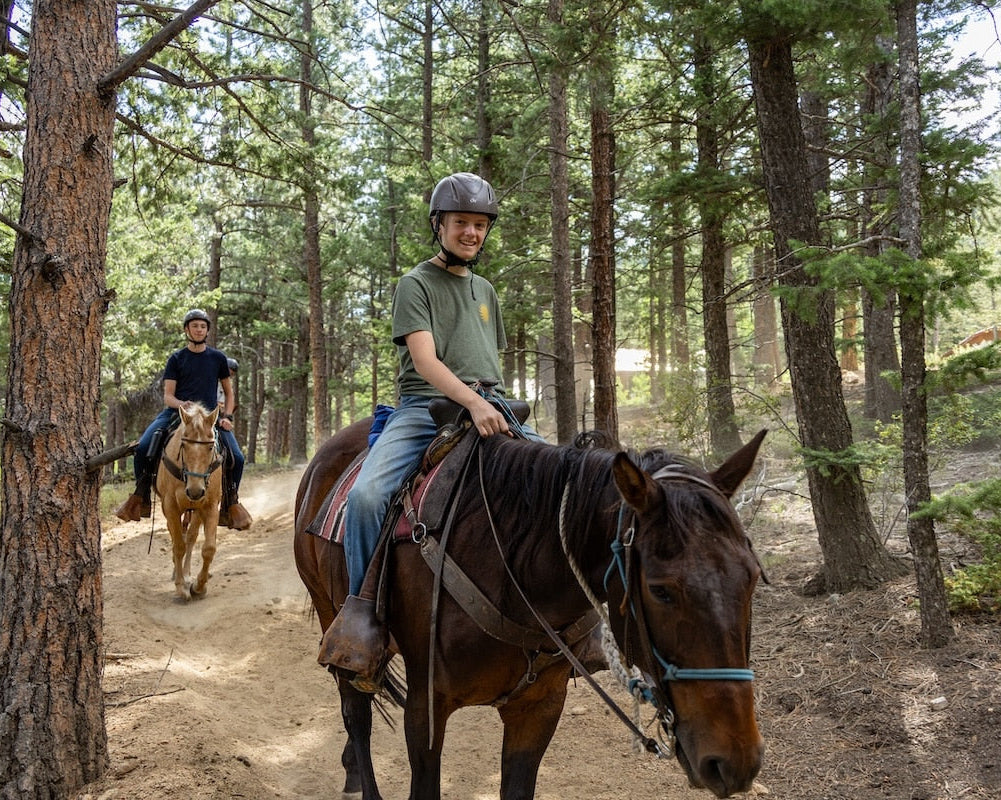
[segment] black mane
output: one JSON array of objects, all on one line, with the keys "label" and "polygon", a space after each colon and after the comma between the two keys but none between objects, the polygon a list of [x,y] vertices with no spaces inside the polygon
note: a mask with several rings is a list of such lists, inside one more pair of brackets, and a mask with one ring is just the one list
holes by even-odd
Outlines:
[{"label": "black mane", "polygon": [[[496,525],[506,530],[508,546],[515,547],[535,539],[552,537],[556,533],[560,506],[566,484],[572,482],[572,495],[566,511],[566,529],[586,534],[596,517],[617,514],[622,501],[612,477],[612,462],[617,452],[603,447],[559,446],[493,437],[482,442],[483,481]],[[730,503],[721,493],[706,485],[712,479],[692,461],[656,446],[641,453],[629,452],[630,459],[650,475],[665,467],[670,467],[680,475],[691,475],[695,480],[682,479],[659,481],[664,500],[659,527],[677,533],[654,545],[664,556],[684,546],[691,535],[701,530],[732,530],[742,537],[740,524]],[[480,495],[479,470],[465,491]],[[472,495],[466,494],[469,501],[476,502]]]}]

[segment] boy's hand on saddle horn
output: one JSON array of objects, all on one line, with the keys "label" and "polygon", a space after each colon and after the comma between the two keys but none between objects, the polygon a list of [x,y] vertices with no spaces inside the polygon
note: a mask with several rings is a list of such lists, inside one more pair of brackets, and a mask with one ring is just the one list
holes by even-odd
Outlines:
[{"label": "boy's hand on saddle horn", "polygon": [[482,437],[487,437],[496,433],[512,436],[506,419],[494,405],[481,397],[478,397],[478,402],[471,404],[468,408],[474,426]]}]

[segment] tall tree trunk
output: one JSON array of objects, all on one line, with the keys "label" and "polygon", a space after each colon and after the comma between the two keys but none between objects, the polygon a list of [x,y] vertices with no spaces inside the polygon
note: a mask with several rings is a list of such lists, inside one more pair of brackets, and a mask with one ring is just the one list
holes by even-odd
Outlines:
[{"label": "tall tree trunk", "polygon": [[842,314],[842,330],[841,337],[843,342],[840,366],[843,371],[857,372],[859,365],[856,339],[858,332],[858,305],[857,301],[858,291],[853,289],[846,291]]},{"label": "tall tree trunk", "polygon": [[[221,219],[213,217],[213,231],[210,244],[209,261],[208,290],[218,290],[221,285],[223,241],[223,228]],[[218,347],[218,309],[214,307],[206,309],[211,321],[207,342],[210,347]]]},{"label": "tall tree trunk", "polygon": [[[307,462],[307,448],[308,435],[306,422],[308,417],[308,369],[305,362],[309,357],[311,349],[311,336],[310,315],[299,313],[298,320],[297,340],[294,350],[295,369],[288,381],[288,391],[290,460],[293,465]],[[316,440],[316,447],[320,446],[324,440]]]},{"label": "tall tree trunk", "polygon": [[317,123],[312,114],[312,67],[314,58],[312,10],[312,0],[303,0],[302,7],[303,38],[306,43],[302,50],[300,65],[300,87],[299,108],[302,120],[301,133],[304,145],[306,164],[303,191],[304,213],[303,236],[303,260],[308,283],[310,360],[312,370],[314,441],[320,443],[329,438],[331,413],[329,395],[329,378],[324,315],[323,282],[320,258],[319,209],[319,197],[313,151],[316,147],[315,127]]},{"label": "tall tree trunk", "polygon": [[[590,319],[593,302],[593,292],[577,291],[577,318],[573,323],[573,336],[576,383],[575,400],[577,409],[579,426],[581,430],[595,429],[593,410],[593,326],[584,320]],[[582,244],[579,238],[573,240],[571,261],[572,267],[572,286],[582,287],[591,285],[590,272],[584,263]]]},{"label": "tall tree trunk", "polygon": [[[892,66],[889,59],[892,43],[884,37],[877,37],[876,46],[888,57],[869,67],[866,83],[868,89],[863,103],[865,115],[875,120],[876,134],[870,137],[872,151],[867,159],[862,206],[863,237],[872,241],[866,248],[867,255],[875,257],[888,248],[878,237],[887,233],[885,216],[875,210],[888,204],[889,194],[887,171],[893,160],[885,129],[892,124],[888,119],[894,100]],[[900,392],[886,376],[900,374],[901,367],[897,351],[895,331],[897,304],[895,291],[887,290],[885,297],[878,301],[863,287],[861,294],[863,316],[865,392],[864,413],[866,417],[888,423],[901,408]]]},{"label": "tall tree trunk", "polygon": [[590,253],[592,269],[593,306],[592,310],[595,426],[614,439],[618,438],[615,361],[616,347],[615,270],[614,243],[615,159],[615,141],[611,118],[614,81],[612,53],[614,41],[614,27],[604,19],[605,11],[597,6],[591,6],[589,11],[596,44],[589,75],[589,91],[591,126],[592,207]]},{"label": "tall tree trunk", "polygon": [[[691,368],[691,362],[688,335],[687,304],[687,292],[688,284],[685,258],[684,215],[683,201],[676,193],[671,203],[671,226],[672,236],[671,259],[671,344],[674,368],[686,374]],[[682,143],[680,129],[676,123],[672,123],[670,134],[671,169],[679,173],[683,167]]]},{"label": "tall tree trunk", "polygon": [[[716,458],[738,450],[741,445],[737,424],[730,377],[730,342],[728,333],[726,291],[726,246],[723,229],[724,219],[720,198],[713,191],[703,191],[697,197],[702,233],[702,254],[701,263],[704,339],[706,351],[706,380],[708,420],[711,450]],[[697,32],[693,53],[695,91],[697,96],[696,125],[698,175],[707,187],[718,183],[720,176],[718,132],[713,111],[718,99],[712,54],[703,34]]]},{"label": "tall tree trunk", "polygon": [[856,587],[873,587],[901,571],[880,541],[867,504],[858,467],[842,457],[852,445],[851,430],[841,391],[841,378],[833,346],[834,318],[833,293],[820,287],[793,251],[795,241],[814,245],[820,242],[819,224],[809,181],[805,142],[799,119],[791,40],[776,28],[767,38],[748,37],[751,74],[758,122],[764,177],[776,253],[779,282],[787,289],[780,302],[801,443],[815,458],[826,459],[824,465],[808,459],[807,472],[814,516],[824,557],[823,581],[828,591],[842,591]]},{"label": "tall tree trunk", "polygon": [[[433,154],[433,52],[434,37],[433,22],[433,5],[432,0],[426,0],[424,8],[424,29],[422,33],[423,54],[422,73],[422,157],[425,167],[430,166]],[[427,191],[426,201],[430,201],[431,187]]]},{"label": "tall tree trunk", "polygon": [[771,290],[774,284],[774,269],[771,254],[762,246],[755,246],[752,265],[755,290],[753,306],[754,342],[753,372],[755,384],[767,385],[773,382],[781,371],[775,303]]},{"label": "tall tree trunk", "polygon": [[263,366],[261,362],[261,358],[265,352],[264,345],[264,337],[258,333],[251,341],[255,357],[251,360],[249,390],[252,397],[251,402],[251,412],[242,415],[247,425],[245,444],[245,456],[247,463],[256,463],[259,438],[260,434],[266,396]]},{"label": "tall tree trunk", "polygon": [[650,358],[649,376],[650,380],[651,401],[655,406],[663,403],[666,397],[665,377],[668,371],[668,325],[669,267],[664,265],[666,245],[662,224],[655,222],[664,220],[667,204],[663,198],[657,198],[652,201],[650,212],[651,225],[648,268],[649,316],[648,334]]},{"label": "tall tree trunk", "polygon": [[[908,535],[913,555],[920,606],[922,644],[927,647],[941,647],[953,639],[954,633],[950,617],[933,520],[929,518],[915,518],[915,513],[931,499],[928,472],[927,447],[927,404],[925,381],[925,327],[923,274],[908,283],[903,283],[899,291],[903,416],[903,464],[908,513]],[[899,234],[905,242],[907,255],[917,263],[922,255],[920,212],[920,117],[919,62],[916,16],[916,0],[900,0],[896,5],[899,58],[901,125]]]},{"label": "tall tree trunk", "polygon": [[[567,87],[567,69],[563,63],[557,62],[551,68],[549,86],[549,166],[551,207],[554,363],[557,442],[563,444],[572,442],[577,433],[577,413],[574,359],[570,239],[569,220],[569,177],[567,159],[568,126],[566,93]],[[547,16],[554,29],[561,30],[563,23],[563,0],[549,0]]]},{"label": "tall tree trunk", "polygon": [[492,80],[490,57],[490,34],[492,22],[489,16],[490,4],[482,0],[478,5],[477,50],[476,135],[479,163],[479,175],[489,182],[494,182],[494,152],[491,146],[493,130],[491,114]]},{"label": "tall tree trunk", "polygon": [[36,0],[33,9],[28,78],[23,194],[9,295],[10,341],[2,450],[2,501],[0,547],[0,797],[7,800],[72,796],[76,788],[101,776],[109,764],[101,680],[104,642],[99,510],[100,469],[88,470],[85,461],[101,452],[100,373],[103,318],[110,300],[104,274],[113,181],[115,94],[96,91],[100,78],[112,70],[117,58],[115,2],[105,0],[84,3]]}]

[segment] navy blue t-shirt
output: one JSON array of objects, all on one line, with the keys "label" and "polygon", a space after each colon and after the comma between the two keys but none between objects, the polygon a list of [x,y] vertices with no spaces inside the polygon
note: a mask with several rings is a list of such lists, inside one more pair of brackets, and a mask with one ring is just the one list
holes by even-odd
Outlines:
[{"label": "navy blue t-shirt", "polygon": [[220,380],[231,377],[226,355],[222,351],[209,347],[201,353],[193,352],[187,348],[183,348],[171,354],[167,361],[163,379],[176,381],[175,395],[179,400],[200,402],[209,411],[217,406],[217,387]]}]

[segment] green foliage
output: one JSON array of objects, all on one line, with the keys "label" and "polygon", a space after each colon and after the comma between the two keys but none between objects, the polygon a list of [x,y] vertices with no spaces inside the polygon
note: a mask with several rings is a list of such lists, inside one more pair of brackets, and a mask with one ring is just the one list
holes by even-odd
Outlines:
[{"label": "green foliage", "polygon": [[822,475],[832,479],[837,483],[847,478],[855,471],[864,468],[874,469],[888,457],[885,445],[863,441],[853,444],[839,452],[799,447],[799,452],[807,469],[815,469]]},{"label": "green foliage", "polygon": [[922,510],[922,514],[950,527],[954,532],[976,543],[981,550],[979,563],[958,568],[945,579],[951,606],[956,611],[998,610],[1001,599],[1001,478],[957,485],[944,495],[934,499]]},{"label": "green foliage", "polygon": [[996,342],[984,347],[979,347],[963,351],[945,361],[937,371],[931,374],[929,382],[931,388],[950,393],[966,388],[976,381],[982,384],[998,377],[998,372],[1001,368],[1001,346]]},{"label": "green foliage", "polygon": [[[217,309],[221,347],[264,371],[265,414],[305,369],[302,333],[309,302],[303,263],[304,192],[318,192],[325,335],[332,392],[347,406],[392,398],[396,356],[387,328],[393,287],[400,274],[431,254],[425,197],[438,177],[460,169],[489,172],[501,198],[501,215],[478,269],[498,286],[511,341],[523,341],[528,358],[547,350],[552,327],[548,93],[551,71],[559,66],[568,76],[569,207],[575,320],[588,324],[590,191],[588,79],[594,4],[567,3],[561,25],[548,21],[546,4],[436,4],[431,29],[433,63],[425,71],[423,6],[393,1],[376,7],[337,1],[316,5],[311,36],[304,35],[300,4],[221,3],[119,90],[115,175],[125,183],[116,191],[109,239],[107,283],[115,292],[104,329],[104,398],[107,402],[150,385],[170,350],[182,344],[178,316],[195,303]],[[692,362],[701,356],[700,238],[705,216],[720,215],[732,268],[726,289],[733,320],[734,377],[739,393],[753,336],[751,250],[767,225],[743,37],[787,32],[796,44],[798,80],[825,103],[832,169],[830,191],[819,194],[828,248],[796,248],[817,286],[776,291],[790,311],[810,320],[821,292],[866,289],[877,303],[908,285],[927,292],[933,319],[957,308],[992,307],[986,205],[998,201],[984,185],[993,140],[973,130],[950,130],[944,112],[957,101],[977,102],[969,81],[983,72],[974,62],[945,70],[938,37],[923,42],[923,105],[931,112],[923,140],[925,259],[913,264],[892,248],[877,258],[855,245],[864,230],[895,215],[896,109],[861,111],[871,66],[894,60],[874,39],[893,31],[883,0],[773,0],[668,3],[660,1],[614,8],[607,34],[615,46],[617,332],[622,345],[655,349],[676,244],[685,263]],[[704,388],[696,372],[669,372],[669,363],[653,381],[639,375],[619,400],[641,406],[656,390],[666,398],[651,425],[698,451],[705,438]],[[1,79],[8,128],[0,132],[0,211],[17,218],[25,61],[7,54]],[[161,11],[141,4],[120,17],[119,38],[123,55],[132,52],[163,26]],[[994,363],[960,365],[953,360],[938,374],[944,388],[992,375]],[[822,470],[879,463],[875,453],[808,454]],[[697,120],[721,132],[713,162],[699,160]],[[12,259],[14,237],[0,237],[0,295],[6,292],[1,266]],[[303,55],[308,58],[309,109],[303,109]],[[219,276],[209,273],[212,244],[220,244]],[[712,67],[694,76],[695,50]],[[423,103],[425,78],[431,93],[427,119]],[[757,415],[760,407],[746,400],[742,410]],[[15,25],[12,44],[27,46]]]}]

